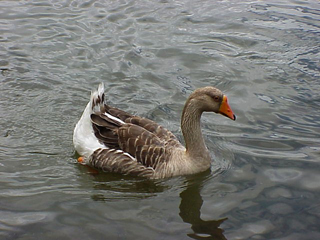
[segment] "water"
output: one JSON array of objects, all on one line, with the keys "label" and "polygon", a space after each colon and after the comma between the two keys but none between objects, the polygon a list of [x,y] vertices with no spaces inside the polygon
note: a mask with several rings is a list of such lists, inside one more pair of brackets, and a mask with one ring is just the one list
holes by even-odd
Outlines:
[{"label": "water", "polygon": [[[318,1],[197,1],[0,1],[0,67],[1,71],[0,120],[0,239],[92,239],[316,239],[320,239],[320,144],[319,23],[320,5]],[[217,86],[227,94],[231,106],[238,119],[234,122],[214,114],[204,114],[202,123],[207,145],[214,157],[213,170],[192,176],[153,181],[108,174],[97,174],[82,166],[77,165],[72,144],[72,131],[88,100],[90,93],[102,80],[105,84],[109,103],[132,113],[150,118],[164,125],[180,137],[179,120],[184,101],[193,89],[207,85]],[[215,173],[217,165],[224,171]]]}]

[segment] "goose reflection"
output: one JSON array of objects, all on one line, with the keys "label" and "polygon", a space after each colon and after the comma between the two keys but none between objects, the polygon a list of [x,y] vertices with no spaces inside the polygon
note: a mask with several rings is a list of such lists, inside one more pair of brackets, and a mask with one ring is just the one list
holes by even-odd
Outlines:
[{"label": "goose reflection", "polygon": [[[180,211],[179,215],[185,223],[191,224],[191,228],[193,231],[193,233],[187,234],[190,238],[197,239],[205,239],[224,240],[227,238],[223,234],[224,230],[220,226],[227,218],[216,220],[201,220],[201,209],[203,202],[203,200],[200,193],[203,186],[203,178],[200,182],[198,178],[196,182],[192,180],[188,180],[186,189],[180,193],[181,202],[179,207]],[[202,178],[206,177],[202,175]]]},{"label": "goose reflection", "polygon": [[[201,220],[201,208],[203,204],[203,200],[201,194],[200,194],[204,184],[209,179],[216,175],[209,170],[207,172],[185,177],[186,181],[186,186],[179,195],[181,199],[179,207],[179,215],[184,222],[190,224],[193,231],[192,233],[188,233],[187,236],[193,239],[199,239],[226,240],[226,238],[223,234],[224,230],[219,226],[228,218],[224,218],[216,220]],[[90,175],[94,178],[95,182],[93,188],[103,192],[108,191],[108,194],[102,193],[94,194],[90,197],[95,201],[118,201],[120,196],[109,196],[111,192],[121,193],[121,199],[143,199],[152,197],[171,188],[166,183],[166,181],[153,181],[142,179],[138,179],[127,176],[120,176],[117,174],[100,174],[97,172],[90,170]]]}]

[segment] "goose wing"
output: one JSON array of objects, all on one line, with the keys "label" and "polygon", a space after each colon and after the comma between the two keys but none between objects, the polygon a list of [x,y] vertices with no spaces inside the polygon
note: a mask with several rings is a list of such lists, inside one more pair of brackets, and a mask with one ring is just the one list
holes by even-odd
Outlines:
[{"label": "goose wing", "polygon": [[147,167],[137,161],[133,157],[126,153],[120,150],[110,149],[104,149],[100,148],[95,151],[90,157],[89,161],[89,165],[93,167],[101,170],[107,172],[111,172],[134,176],[150,178],[155,178],[154,172],[155,172],[153,168]]},{"label": "goose wing", "polygon": [[170,152],[168,149],[159,137],[140,126],[132,124],[125,124],[117,130],[119,143],[121,150],[128,153],[132,156],[139,162],[145,166],[150,167],[156,170],[159,165],[166,163],[170,156]]},{"label": "goose wing", "polygon": [[[124,111],[114,107],[112,107],[104,103],[100,108],[100,110],[92,114],[91,117],[93,124],[97,121],[101,122],[98,118],[105,120],[103,124],[108,124],[105,122],[109,122],[120,127],[119,120],[124,123],[130,123],[134,125],[137,125],[143,128],[157,136],[160,140],[164,142],[165,145],[172,146],[182,146],[177,137],[173,133],[157,123],[153,121],[146,118],[141,117],[132,115]],[[110,138],[110,132],[108,135],[106,130],[110,128],[104,129],[102,125],[97,132],[95,128],[95,132],[102,133],[95,136],[104,142],[104,137]],[[107,141],[105,143],[107,147],[110,142]],[[97,115],[94,116],[95,120],[92,119],[92,115]],[[95,125],[100,125],[99,123]],[[101,136],[101,139],[98,137]]]},{"label": "goose wing", "polygon": [[[91,114],[92,125],[95,132],[96,137],[109,148],[122,151],[129,154],[144,166],[156,169],[160,165],[165,164],[171,155],[171,148],[181,145],[177,138],[172,133],[161,126],[150,120],[127,114],[125,118],[120,119],[120,115],[112,116],[110,111],[103,112],[105,113],[99,112]],[[123,117],[126,114],[122,114]]]},{"label": "goose wing", "polygon": [[157,123],[151,120],[144,118],[136,116],[132,116],[132,117],[126,119],[125,123],[130,123],[139,126],[152,133],[156,136],[163,142],[165,146],[170,147],[178,147],[182,146],[178,139],[177,138],[173,133]]}]

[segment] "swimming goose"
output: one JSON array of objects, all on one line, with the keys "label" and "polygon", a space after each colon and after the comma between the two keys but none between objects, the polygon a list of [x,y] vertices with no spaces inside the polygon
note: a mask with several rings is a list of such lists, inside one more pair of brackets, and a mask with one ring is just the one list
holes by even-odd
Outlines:
[{"label": "swimming goose", "polygon": [[133,115],[106,104],[104,98],[104,86],[102,82],[98,88],[98,90],[91,93],[91,98],[84,111],[74,130],[73,139],[74,146],[79,155],[78,162],[85,165],[107,172],[111,172],[148,178],[153,179],[165,178],[180,175],[193,174],[207,170],[211,164],[211,160],[209,152],[204,142],[200,126],[200,120],[202,112],[212,112],[219,113],[233,120],[236,119],[227,101],[227,97],[219,89],[212,87],[205,87],[197,89],[190,95],[185,104],[182,114],[181,123],[181,127],[186,146],[184,147],[174,135],[167,129],[148,119]]}]

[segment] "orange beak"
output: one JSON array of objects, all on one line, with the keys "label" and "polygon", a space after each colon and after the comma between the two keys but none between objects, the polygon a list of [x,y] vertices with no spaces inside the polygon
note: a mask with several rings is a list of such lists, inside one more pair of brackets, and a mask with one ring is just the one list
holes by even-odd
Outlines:
[{"label": "orange beak", "polygon": [[233,113],[227,101],[227,98],[224,94],[223,99],[221,105],[219,109],[219,113],[227,117],[228,117],[233,120],[236,120],[236,116]]}]

